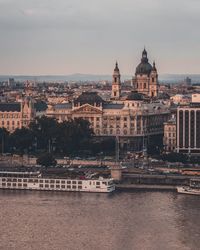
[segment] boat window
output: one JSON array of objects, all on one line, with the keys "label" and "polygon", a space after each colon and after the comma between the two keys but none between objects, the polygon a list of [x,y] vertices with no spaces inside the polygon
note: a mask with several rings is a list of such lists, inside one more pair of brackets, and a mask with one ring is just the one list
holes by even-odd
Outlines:
[{"label": "boat window", "polygon": [[60,180],[56,180],[56,183],[60,183]]},{"label": "boat window", "polygon": [[78,181],[78,184],[82,184],[82,181]]},{"label": "boat window", "polygon": [[8,178],[7,181],[11,181],[11,178]]},{"label": "boat window", "polygon": [[43,188],[43,184],[40,184],[39,187]]},{"label": "boat window", "polygon": [[22,182],[22,179],[18,179],[18,182]]},{"label": "boat window", "polygon": [[69,185],[67,185],[67,188],[70,189],[72,187]]},{"label": "boat window", "polygon": [[56,188],[60,188],[60,185],[56,185]]},{"label": "boat window", "polygon": [[[16,187],[16,183],[13,183],[13,187]],[[4,184],[3,182],[2,186]]]},{"label": "boat window", "polygon": [[45,180],[45,183],[49,183],[49,180]]},{"label": "boat window", "polygon": [[100,182],[98,181],[97,180],[96,185],[100,185]]},{"label": "boat window", "polygon": [[78,186],[78,189],[82,189],[82,186]]},{"label": "boat window", "polygon": [[64,189],[65,187],[65,185],[60,185],[62,186],[60,187]]},{"label": "boat window", "polygon": [[55,183],[55,180],[50,180],[50,183]]},{"label": "boat window", "polygon": [[[2,186],[6,186],[6,183],[2,183]],[[14,185],[13,184],[13,186],[14,186]]]},{"label": "boat window", "polygon": [[[33,182],[33,179],[29,179],[28,182],[31,183]],[[18,179],[18,181],[19,181],[19,180]]]},{"label": "boat window", "polygon": [[63,184],[65,184],[65,181],[63,180],[60,182]]},{"label": "boat window", "polygon": [[72,181],[72,184],[76,184],[76,181]]},{"label": "boat window", "polygon": [[25,183],[24,182],[23,187],[27,187],[27,184]]},{"label": "boat window", "polygon": [[74,185],[73,184],[72,189],[76,189],[76,186]]},{"label": "boat window", "polygon": [[45,184],[45,188],[49,188],[49,185],[47,184]]},{"label": "boat window", "polygon": [[43,183],[43,180],[41,179],[38,181],[41,183]]},{"label": "boat window", "polygon": [[37,183],[38,183],[38,179],[34,179],[34,182]]},{"label": "boat window", "polygon": [[11,183],[7,183],[7,186],[10,187],[11,185]]},{"label": "boat window", "polygon": [[71,181],[67,181],[67,184],[71,184]]},{"label": "boat window", "polygon": [[[23,179],[23,182],[27,182],[27,179]],[[14,182],[14,179],[13,180]]]},{"label": "boat window", "polygon": [[18,183],[18,187],[22,187],[22,184],[20,183]]},{"label": "boat window", "polygon": [[54,188],[54,185],[50,185],[50,188]]}]

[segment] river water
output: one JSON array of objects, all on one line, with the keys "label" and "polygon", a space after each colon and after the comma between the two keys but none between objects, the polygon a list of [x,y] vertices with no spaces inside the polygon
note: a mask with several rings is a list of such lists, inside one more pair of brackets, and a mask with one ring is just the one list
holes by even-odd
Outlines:
[{"label": "river water", "polygon": [[33,250],[109,250],[184,250],[196,250],[200,249],[200,196],[181,195],[174,192],[151,192],[147,191],[133,192],[118,192],[111,194],[81,193],[67,193],[28,191],[18,191],[0,190],[0,249],[3,250]]}]

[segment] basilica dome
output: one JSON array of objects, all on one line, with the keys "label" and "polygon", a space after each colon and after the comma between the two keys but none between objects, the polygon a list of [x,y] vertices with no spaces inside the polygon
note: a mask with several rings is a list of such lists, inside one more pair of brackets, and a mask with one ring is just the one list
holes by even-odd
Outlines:
[{"label": "basilica dome", "polygon": [[142,54],[142,56],[141,63],[137,66],[136,71],[136,75],[141,74],[150,75],[151,72],[153,68],[151,64],[148,62],[147,53],[145,49],[144,50]]}]

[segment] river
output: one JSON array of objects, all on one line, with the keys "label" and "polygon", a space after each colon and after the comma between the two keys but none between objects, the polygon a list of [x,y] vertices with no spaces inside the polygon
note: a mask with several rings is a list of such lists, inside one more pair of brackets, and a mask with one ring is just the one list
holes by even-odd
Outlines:
[{"label": "river", "polygon": [[200,249],[200,196],[184,195],[173,192],[151,192],[147,191],[131,192],[118,192],[111,194],[81,193],[72,193],[68,192],[64,193],[31,191],[18,191],[0,190],[0,214],[1,218],[0,235],[0,250],[7,250],[86,250],[184,250],[196,250]]}]

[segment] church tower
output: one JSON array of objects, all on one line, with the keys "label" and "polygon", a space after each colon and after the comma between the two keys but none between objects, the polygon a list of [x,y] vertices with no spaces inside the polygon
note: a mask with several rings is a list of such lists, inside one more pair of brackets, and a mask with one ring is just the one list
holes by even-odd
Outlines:
[{"label": "church tower", "polygon": [[116,100],[120,99],[121,93],[121,87],[120,72],[118,67],[118,63],[116,61],[116,63],[113,75],[112,88],[112,93],[111,98],[115,100]]},{"label": "church tower", "polygon": [[158,93],[158,77],[157,70],[155,64],[155,63],[154,61],[150,76],[149,92],[149,95],[152,97],[157,97]]}]

